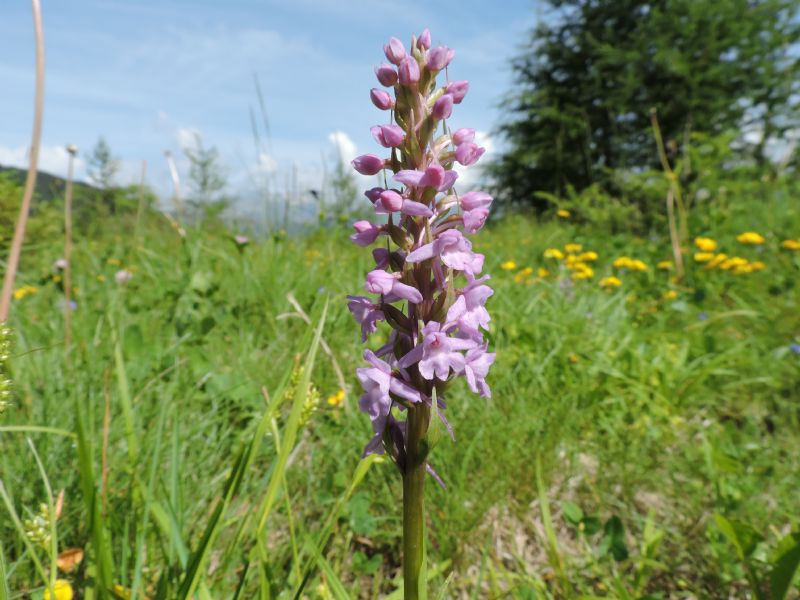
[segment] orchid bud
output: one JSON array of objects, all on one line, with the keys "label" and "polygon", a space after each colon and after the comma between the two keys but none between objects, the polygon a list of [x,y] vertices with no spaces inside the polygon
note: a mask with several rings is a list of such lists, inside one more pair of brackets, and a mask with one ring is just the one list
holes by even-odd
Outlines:
[{"label": "orchid bud", "polygon": [[431,113],[434,118],[440,120],[449,118],[452,114],[453,102],[453,96],[446,94],[436,100]]},{"label": "orchid bud", "polygon": [[375,73],[379,82],[386,87],[391,87],[395,85],[398,79],[397,71],[390,65],[383,64],[375,69]]},{"label": "orchid bud", "polygon": [[370,97],[374,105],[381,110],[388,110],[394,107],[394,101],[388,92],[374,87],[370,92]]},{"label": "orchid bud", "polygon": [[365,191],[364,194],[372,203],[376,202],[380,196],[380,195],[385,189],[381,187],[375,187]]},{"label": "orchid bud", "polygon": [[387,58],[390,62],[398,66],[402,60],[406,57],[406,52],[403,44],[398,38],[391,37],[388,43],[384,47],[384,51]]},{"label": "orchid bud", "polygon": [[429,51],[426,67],[433,72],[437,72],[447,67],[454,57],[455,51],[443,46],[441,46]]},{"label": "orchid bud", "polygon": [[384,159],[372,154],[365,154],[354,159],[351,163],[357,172],[363,175],[375,175],[381,171],[384,167]]},{"label": "orchid bud", "polygon": [[371,293],[381,294],[385,295],[391,293],[393,287],[396,279],[393,275],[383,270],[377,269],[368,273],[366,277],[365,289]]},{"label": "orchid bud", "polygon": [[474,142],[468,142],[459,145],[456,149],[455,154],[456,161],[465,166],[469,166],[475,163],[485,152],[485,148],[477,146]]},{"label": "orchid bud", "polygon": [[452,143],[457,146],[466,142],[473,142],[475,135],[475,130],[468,128],[463,128],[456,130],[451,136]]},{"label": "orchid bud", "polygon": [[417,47],[421,50],[426,50],[430,49],[431,45],[431,35],[429,29],[425,28],[419,36],[417,40]]},{"label": "orchid bud", "polygon": [[465,80],[449,82],[445,88],[445,93],[452,94],[455,104],[459,104],[465,97],[469,89],[469,82]]},{"label": "orchid bud", "polygon": [[400,194],[393,190],[386,190],[380,194],[380,202],[384,209],[389,212],[398,212],[403,206],[404,199]]},{"label": "orchid bud", "polygon": [[419,66],[415,58],[411,56],[407,56],[399,65],[399,80],[402,85],[409,86],[416,85],[420,78]]},{"label": "orchid bud", "polygon": [[403,142],[405,137],[405,132],[397,125],[385,125],[381,126],[375,126],[371,128],[371,132],[375,140],[382,146],[387,148],[400,146]]},{"label": "orchid bud", "polygon": [[480,208],[488,208],[494,199],[487,192],[473,191],[461,195],[459,202],[463,211],[471,211]]}]

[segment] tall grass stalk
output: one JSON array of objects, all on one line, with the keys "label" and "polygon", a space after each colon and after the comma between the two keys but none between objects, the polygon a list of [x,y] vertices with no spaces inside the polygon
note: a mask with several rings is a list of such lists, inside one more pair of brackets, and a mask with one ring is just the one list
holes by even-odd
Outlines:
[{"label": "tall grass stalk", "polygon": [[72,334],[72,308],[71,304],[72,292],[72,256],[73,242],[72,219],[74,160],[78,148],[73,144],[68,144],[67,149],[69,157],[65,195],[64,214],[64,226],[65,230],[64,251],[65,264],[63,277],[64,295],[64,332],[65,356],[69,356]]},{"label": "tall grass stalk", "polygon": [[44,41],[40,4],[40,0],[32,0],[36,53],[36,76],[34,118],[29,163],[22,202],[16,224],[0,297],[0,323],[7,322],[13,289],[33,195],[36,183],[44,101],[44,70],[45,66]]}]

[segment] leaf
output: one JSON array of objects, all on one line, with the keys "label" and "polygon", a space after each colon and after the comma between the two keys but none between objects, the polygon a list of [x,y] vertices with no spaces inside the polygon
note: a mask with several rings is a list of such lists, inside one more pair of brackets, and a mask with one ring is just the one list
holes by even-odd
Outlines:
[{"label": "leaf", "polygon": [[604,536],[600,545],[600,550],[603,555],[610,552],[615,561],[619,562],[628,558],[629,554],[625,540],[625,535],[624,526],[620,518],[615,515],[610,518],[605,524],[604,529]]},{"label": "leaf", "polygon": [[792,533],[781,539],[775,552],[773,559],[773,567],[770,573],[770,580],[771,598],[774,600],[780,600],[784,598],[792,582],[795,573],[800,563],[800,533]]},{"label": "leaf", "polygon": [[582,509],[577,505],[573,503],[566,501],[562,503],[562,510],[567,521],[574,525],[579,524],[583,520],[584,516]]},{"label": "leaf", "polygon": [[755,549],[757,545],[763,538],[750,526],[740,521],[733,520],[729,520],[719,513],[715,513],[714,518],[715,522],[722,533],[735,548],[739,559],[744,562],[752,553]]}]

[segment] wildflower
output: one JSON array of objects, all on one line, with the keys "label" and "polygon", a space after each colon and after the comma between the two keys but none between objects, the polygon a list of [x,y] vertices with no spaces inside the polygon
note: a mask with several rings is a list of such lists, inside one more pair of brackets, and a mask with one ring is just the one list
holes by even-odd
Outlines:
[{"label": "wildflower", "polygon": [[577,257],[580,262],[589,262],[596,261],[599,257],[598,253],[593,251],[589,251],[581,254]]},{"label": "wildflower", "polygon": [[716,255],[710,260],[706,264],[706,269],[713,269],[720,265],[728,259],[728,255],[724,253],[720,253]]},{"label": "wildflower", "polygon": [[396,84],[398,77],[396,69],[390,65],[383,64],[375,69],[375,74],[379,82],[386,87],[391,87]]},{"label": "wildflower", "polygon": [[642,272],[648,269],[647,264],[642,261],[638,259],[633,259],[630,264],[629,268],[633,271],[638,271]]},{"label": "wildflower", "polygon": [[128,283],[132,279],[133,275],[129,270],[122,269],[118,271],[115,275],[115,280],[118,285],[124,285]]},{"label": "wildflower", "polygon": [[250,243],[250,238],[247,236],[239,234],[234,236],[233,240],[238,250],[240,251]]},{"label": "wildflower", "polygon": [[374,105],[381,110],[388,110],[393,108],[395,104],[394,101],[389,94],[385,91],[377,88],[373,88],[370,93],[371,100]]},{"label": "wildflower", "polygon": [[106,263],[111,266],[121,266],[121,262],[119,259],[115,258],[111,258],[107,259]]},{"label": "wildflower", "polygon": [[704,321],[708,320],[709,316],[708,313],[704,312],[702,312],[698,314],[698,320],[700,321]]},{"label": "wildflower", "polygon": [[533,268],[529,267],[525,267],[515,274],[515,282],[519,283],[523,283],[528,281],[533,273]]},{"label": "wildflower", "polygon": [[506,270],[513,270],[517,268],[517,264],[514,260],[509,260],[502,263],[501,264],[501,269]]},{"label": "wildflower", "polygon": [[34,286],[26,285],[13,291],[15,300],[21,300],[30,295],[36,294],[39,289]]},{"label": "wildflower", "polygon": [[796,343],[792,343],[789,347],[791,351],[795,354],[800,354],[800,344]]},{"label": "wildflower", "polygon": [[66,269],[68,265],[68,261],[64,258],[59,258],[54,262],[53,266],[54,270],[62,270]]},{"label": "wildflower", "polygon": [[730,270],[741,267],[747,265],[747,260],[741,257],[731,257],[724,261],[720,264],[719,268],[723,270]]},{"label": "wildflower", "polygon": [[574,364],[578,362],[579,362],[579,358],[577,354],[572,353],[568,355],[568,361]]},{"label": "wildflower", "polygon": [[54,283],[59,283],[63,280],[62,279],[61,275],[55,274],[51,276],[51,278]]},{"label": "wildflower", "polygon": [[583,280],[592,278],[594,275],[594,270],[590,267],[584,263],[577,263],[574,269],[572,274],[572,278],[576,280]]},{"label": "wildflower", "polygon": [[74,596],[73,590],[69,582],[64,579],[57,579],[53,586],[53,594],[51,597],[51,592],[49,586],[44,589],[43,598],[45,600],[72,600]]},{"label": "wildflower", "polygon": [[618,278],[614,276],[610,276],[600,279],[599,285],[604,288],[619,287],[622,285],[622,281]]},{"label": "wildflower", "polygon": [[657,263],[657,268],[660,270],[665,270],[669,271],[673,268],[673,264],[672,261],[668,260],[664,260]]},{"label": "wildflower", "polygon": [[557,260],[561,260],[564,258],[564,254],[559,249],[555,248],[549,248],[544,251],[544,258],[552,258]]},{"label": "wildflower", "polygon": [[[452,169],[455,162],[471,166],[486,150],[474,144],[475,130],[466,128],[457,129],[441,144],[433,138],[433,122],[449,118],[468,90],[468,82],[458,81],[435,88],[436,74],[449,65],[455,53],[446,47],[430,48],[430,33],[426,31],[411,43],[411,54],[393,37],[383,49],[389,62],[397,66],[397,83],[391,72],[395,68],[385,64],[375,71],[381,82],[396,85],[397,100],[378,89],[370,94],[378,108],[395,107],[396,124],[373,127],[373,135],[381,146],[396,148],[391,161],[369,154],[352,163],[359,173],[374,174],[387,167],[402,189],[373,188],[366,193],[378,214],[390,214],[386,226],[359,221],[352,240],[361,245],[372,244],[379,235],[386,235],[401,248],[394,253],[385,248],[375,249],[376,268],[367,274],[365,289],[379,298],[348,296],[348,307],[361,326],[363,340],[376,331],[378,321],[385,320],[394,329],[388,344],[376,353],[366,350],[364,358],[371,366],[357,370],[365,392],[358,405],[371,416],[375,436],[364,452],[380,452],[385,433],[400,437],[386,438],[394,459],[402,453],[398,445],[405,435],[403,426],[391,414],[391,406],[402,400],[408,407],[424,401],[429,407],[435,381],[439,400],[450,378],[465,376],[480,393],[490,393],[483,380],[494,355],[486,351],[481,332],[489,326],[489,315],[484,305],[492,291],[479,276],[485,257],[473,251],[472,244],[459,229],[473,234],[484,225],[493,198],[484,192],[473,191],[457,196],[450,193],[459,175]],[[454,287],[456,277],[463,273],[468,282],[461,290]],[[516,270],[516,261],[508,260],[500,266],[505,270]],[[407,300],[405,312],[393,304]]]},{"label": "wildflower", "polygon": [[781,244],[781,247],[788,250],[794,250],[792,251],[800,250],[800,240],[793,239],[784,240]]},{"label": "wildflower", "polygon": [[763,244],[765,240],[763,236],[755,232],[745,232],[737,236],[737,241],[743,244],[748,245],[759,245]]},{"label": "wildflower", "polygon": [[96,277],[97,281],[101,282],[105,282],[106,280],[106,279],[105,275],[101,274],[98,274]]},{"label": "wildflower", "polygon": [[11,380],[7,375],[7,363],[10,354],[11,336],[11,332],[4,324],[0,323],[0,415],[8,408],[10,403],[12,386],[13,384]]},{"label": "wildflower", "polygon": [[694,241],[697,248],[702,252],[709,253],[714,252],[717,248],[717,242],[711,238],[705,237],[697,237]]},{"label": "wildflower", "polygon": [[583,248],[582,244],[574,243],[569,243],[565,245],[564,249],[566,253],[580,253]]},{"label": "wildflower", "polygon": [[570,211],[565,209],[561,209],[557,210],[556,215],[560,218],[564,219],[568,219],[572,216],[571,215]]},{"label": "wildflower", "polygon": [[346,391],[340,388],[337,392],[331,395],[327,399],[327,404],[333,407],[338,407],[342,405],[346,396]]},{"label": "wildflower", "polygon": [[24,531],[26,536],[31,543],[49,552],[51,539],[50,520],[50,514],[49,507],[46,503],[41,503],[38,512],[32,518],[23,520]]},{"label": "wildflower", "polygon": [[550,275],[550,271],[543,267],[538,267],[537,272],[538,277],[543,278],[547,277]]},{"label": "wildflower", "polygon": [[678,296],[678,292],[675,290],[668,290],[663,294],[662,298],[667,301],[675,300]]},{"label": "wildflower", "polygon": [[711,252],[699,252],[694,254],[694,260],[697,262],[708,262],[713,259],[715,255]]}]

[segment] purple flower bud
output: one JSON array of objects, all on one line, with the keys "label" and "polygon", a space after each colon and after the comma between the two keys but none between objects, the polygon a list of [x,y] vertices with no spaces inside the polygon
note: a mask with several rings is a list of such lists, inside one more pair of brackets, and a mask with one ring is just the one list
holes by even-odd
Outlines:
[{"label": "purple flower bud", "polygon": [[402,85],[408,86],[412,86],[417,84],[420,78],[419,66],[415,58],[411,56],[408,56],[403,59],[399,66],[399,80]]},{"label": "purple flower bud", "polygon": [[390,65],[384,64],[374,70],[379,82],[384,86],[391,87],[395,85],[398,79],[397,71]]},{"label": "purple flower bud", "polygon": [[401,275],[398,273],[391,274],[380,269],[376,269],[367,274],[365,285],[365,289],[369,292],[391,297],[388,299],[405,299],[416,304],[422,302],[422,295],[417,289],[411,286],[401,283],[399,279]]},{"label": "purple flower bud", "polygon": [[365,154],[354,159],[351,163],[357,172],[363,175],[374,175],[380,172],[384,167],[384,159],[372,154]]},{"label": "purple flower bud", "polygon": [[422,31],[417,40],[417,47],[421,50],[426,50],[430,49],[431,45],[431,35],[428,27]]},{"label": "purple flower bud", "polygon": [[389,212],[395,212],[401,210],[404,200],[400,194],[393,190],[385,190],[380,195],[380,202],[384,209]]},{"label": "purple flower bud", "polygon": [[384,229],[371,223],[368,221],[362,220],[354,223],[353,226],[356,231],[356,233],[349,238],[355,243],[361,246],[367,246],[375,242],[378,236]]},{"label": "purple flower bud", "polygon": [[462,210],[469,211],[479,208],[488,208],[494,199],[487,192],[473,191],[462,195],[459,200]]},{"label": "purple flower bud", "polygon": [[351,312],[356,320],[361,325],[362,333],[362,342],[366,341],[369,334],[377,330],[377,322],[381,320],[385,320],[384,314],[380,309],[380,305],[373,303],[371,299],[363,296],[347,296],[348,301],[348,308]]},{"label": "purple flower bud", "polygon": [[469,87],[469,82],[465,80],[449,82],[445,88],[445,92],[453,96],[455,104],[459,104],[467,94]]},{"label": "purple flower bud", "polygon": [[477,146],[474,142],[466,142],[457,146],[455,153],[456,160],[461,164],[465,166],[473,165],[485,152],[485,148]]},{"label": "purple flower bud", "polygon": [[397,125],[391,124],[389,125],[375,126],[371,128],[371,132],[374,138],[378,143],[387,148],[400,146],[404,141],[405,137],[405,133],[402,128]]},{"label": "purple flower bud", "polygon": [[385,189],[381,187],[375,187],[365,191],[364,194],[372,203],[376,202],[380,196],[380,195]]},{"label": "purple flower bud", "polygon": [[384,90],[381,90],[377,88],[373,88],[370,92],[370,97],[374,105],[381,110],[388,110],[394,107],[394,101],[390,94]]},{"label": "purple flower bud", "polygon": [[406,52],[403,44],[398,38],[391,37],[388,43],[384,47],[384,51],[387,58],[390,62],[398,66],[402,60],[406,57]]},{"label": "purple flower bud", "polygon": [[467,233],[473,234],[482,228],[489,214],[489,210],[486,208],[475,208],[475,209],[468,211],[463,214],[463,218],[464,228]]},{"label": "purple flower bud", "polygon": [[447,67],[454,57],[456,51],[443,46],[441,46],[429,51],[426,67],[432,71],[437,72]]},{"label": "purple flower bud", "polygon": [[432,113],[433,118],[440,120],[449,118],[451,116],[453,107],[453,97],[449,94],[445,94],[436,100],[432,109]]},{"label": "purple flower bud", "polygon": [[461,128],[452,133],[451,138],[453,144],[457,146],[466,142],[473,142],[475,135],[475,130],[468,128]]}]

